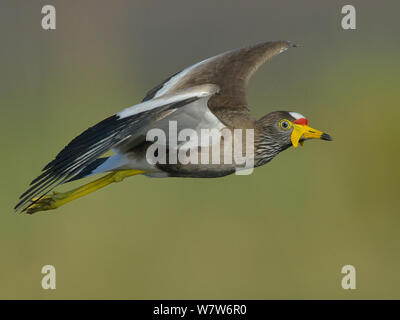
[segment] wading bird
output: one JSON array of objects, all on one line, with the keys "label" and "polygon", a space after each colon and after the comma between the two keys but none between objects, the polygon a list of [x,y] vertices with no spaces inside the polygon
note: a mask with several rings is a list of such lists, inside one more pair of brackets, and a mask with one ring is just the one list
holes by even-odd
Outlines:
[{"label": "wading bird", "polygon": [[[55,209],[66,203],[130,176],[141,174],[152,177],[184,177],[203,178],[220,177],[235,173],[237,163],[228,163],[187,163],[168,161],[164,163],[154,163],[147,158],[147,152],[154,144],[146,138],[149,131],[156,128],[168,131],[168,124],[175,120],[178,130],[191,129],[197,132],[202,129],[225,130],[253,130],[254,134],[253,144],[254,150],[252,154],[254,167],[264,165],[281,152],[291,146],[296,147],[308,139],[332,140],[329,135],[308,126],[306,117],[297,112],[279,111],[272,112],[257,120],[251,116],[246,93],[248,81],[255,71],[269,59],[295,45],[286,41],[273,41],[227,52],[205,60],[178,72],[148,92],[142,102],[126,109],[102,121],[85,131],[74,139],[49,163],[42,169],[42,174],[32,181],[29,189],[21,195],[20,201],[14,209],[31,214],[39,211]],[[62,184],[92,175],[107,172],[105,176],[68,192],[47,194],[56,187]],[[166,145],[167,152],[184,147],[186,143],[182,142],[176,146]],[[113,150],[115,154],[110,157],[102,157],[108,150]],[[225,139],[220,136],[217,144],[222,145]]]}]

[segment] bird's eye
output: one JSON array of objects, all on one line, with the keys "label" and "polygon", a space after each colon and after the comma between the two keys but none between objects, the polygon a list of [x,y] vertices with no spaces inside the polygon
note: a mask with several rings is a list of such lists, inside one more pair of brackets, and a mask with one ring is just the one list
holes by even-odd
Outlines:
[{"label": "bird's eye", "polygon": [[279,127],[284,130],[287,130],[291,128],[291,124],[288,120],[284,119],[282,120],[280,120],[279,123]]}]

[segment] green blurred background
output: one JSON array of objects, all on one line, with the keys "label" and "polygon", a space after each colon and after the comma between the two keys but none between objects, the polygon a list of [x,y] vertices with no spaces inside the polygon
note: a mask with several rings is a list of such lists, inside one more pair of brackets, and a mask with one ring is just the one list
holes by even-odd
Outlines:
[{"label": "green blurred background", "polygon": [[[0,298],[53,298],[172,299],[176,298],[313,299],[400,298],[400,267],[399,132],[399,19],[400,3],[396,1],[218,1],[2,1],[0,5],[0,85],[1,181],[0,204]],[[249,86],[249,98],[254,116],[259,117],[273,110],[294,110],[307,115],[312,126],[330,133],[335,142],[310,141],[302,148],[288,150],[250,176],[233,176],[217,179],[166,179],[132,178],[69,204],[55,211],[28,216],[12,212],[18,197],[46,163],[77,134],[106,117],[139,101],[146,91],[183,67],[224,51],[268,40],[290,40],[300,45],[271,60],[255,75]],[[48,32],[41,29],[41,6],[51,3],[56,6],[57,30]],[[342,30],[341,25],[341,7],[349,2],[357,9],[357,30]],[[55,265],[57,273],[57,290],[41,289],[41,267],[47,264]],[[349,263],[357,269],[357,290],[343,290],[341,268]]]}]

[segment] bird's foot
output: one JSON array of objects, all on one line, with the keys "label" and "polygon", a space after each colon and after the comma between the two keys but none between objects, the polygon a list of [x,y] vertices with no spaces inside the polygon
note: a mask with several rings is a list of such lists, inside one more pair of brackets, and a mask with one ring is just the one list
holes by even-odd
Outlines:
[{"label": "bird's foot", "polygon": [[54,192],[52,193],[54,194],[44,196],[41,198],[34,198],[31,200],[32,204],[25,209],[27,210],[25,210],[27,214],[32,214],[41,211],[53,210],[59,207],[65,203],[63,200],[64,200],[69,196],[69,192],[64,193]]},{"label": "bird's foot", "polygon": [[125,178],[131,176],[138,175],[144,173],[144,171],[133,169],[123,170],[112,172],[103,177],[84,185],[64,193],[55,192],[51,195],[47,195],[40,198],[35,198],[31,200],[32,202],[24,211],[29,214],[32,214],[40,211],[44,211],[56,209],[61,206],[69,202],[84,196],[102,188],[112,183],[119,182]]}]

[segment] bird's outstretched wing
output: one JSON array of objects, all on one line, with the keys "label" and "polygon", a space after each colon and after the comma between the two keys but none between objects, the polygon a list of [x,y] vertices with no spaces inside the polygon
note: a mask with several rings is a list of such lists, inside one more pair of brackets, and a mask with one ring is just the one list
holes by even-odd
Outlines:
[{"label": "bird's outstretched wing", "polygon": [[202,61],[187,68],[166,79],[165,81],[148,92],[143,101],[145,101],[194,86],[206,84],[216,84],[220,89],[219,94],[214,96],[209,100],[208,105],[210,109],[227,107],[231,108],[238,107],[243,107],[247,108],[248,104],[247,99],[247,85],[249,80],[256,70],[269,59],[295,45],[287,41],[274,41],[263,43],[240,49],[229,51]]},{"label": "bird's outstretched wing", "polygon": [[15,210],[26,209],[27,204],[30,205],[33,198],[37,201],[57,186],[71,179],[82,171],[99,157],[125,140],[131,138],[133,134],[151,122],[155,122],[161,120],[164,114],[172,114],[169,111],[177,110],[199,99],[210,97],[217,92],[218,87],[213,85],[204,85],[178,91],[173,94],[166,94],[161,97],[147,101],[126,109],[102,121],[85,131],[70,142],[55,158],[42,169],[43,173],[32,181],[29,189],[20,196],[20,202],[15,206]]}]

